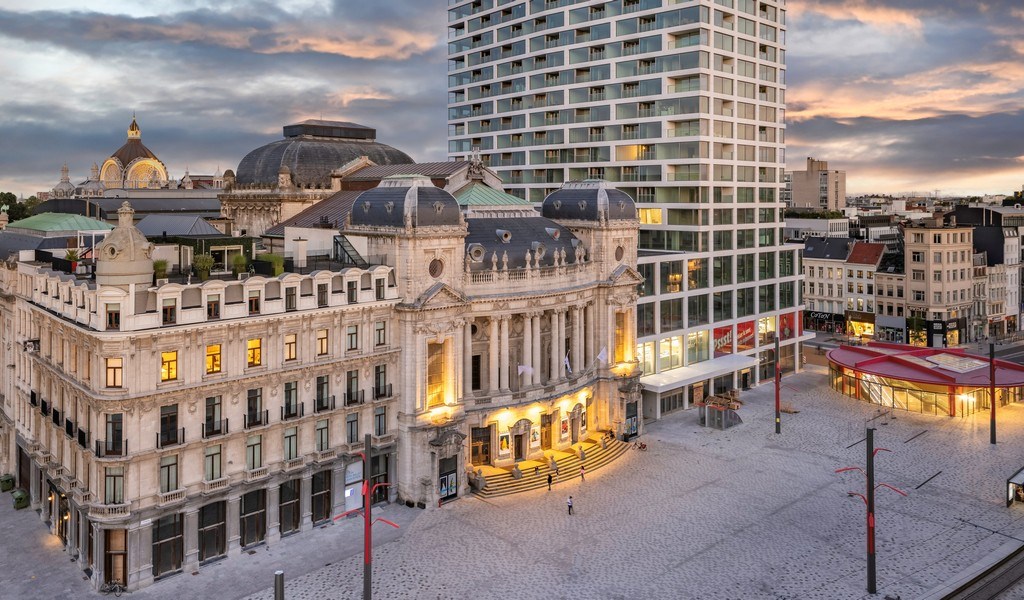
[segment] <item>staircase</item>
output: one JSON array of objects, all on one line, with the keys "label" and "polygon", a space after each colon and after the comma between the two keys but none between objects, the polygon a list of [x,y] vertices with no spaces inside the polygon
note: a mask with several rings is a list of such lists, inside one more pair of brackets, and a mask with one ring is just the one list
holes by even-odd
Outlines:
[{"label": "staircase", "polygon": [[[588,475],[619,457],[629,449],[630,444],[616,440],[606,440],[606,448],[602,448],[598,439],[589,439],[572,446],[573,452],[565,451],[545,451],[545,456],[549,458],[553,456],[558,466],[558,476],[554,479],[553,484],[579,478],[581,462],[576,449],[582,446],[586,457],[582,463]],[[548,474],[553,472],[548,465],[544,464],[535,476],[533,466],[523,467],[521,479],[514,479],[511,469],[498,474],[490,474],[486,476],[487,485],[481,490],[473,491],[480,498],[492,498],[526,491],[546,488]],[[528,461],[531,466],[537,461]]]}]

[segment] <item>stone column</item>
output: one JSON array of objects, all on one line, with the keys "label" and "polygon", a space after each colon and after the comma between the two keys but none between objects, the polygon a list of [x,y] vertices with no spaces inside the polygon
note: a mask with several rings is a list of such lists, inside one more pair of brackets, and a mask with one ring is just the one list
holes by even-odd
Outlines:
[{"label": "stone column", "polygon": [[183,572],[193,572],[198,569],[199,563],[199,535],[198,531],[199,523],[199,508],[195,507],[186,511],[184,517],[183,547],[184,553],[183,568]]},{"label": "stone column", "polygon": [[89,526],[93,528],[94,551],[93,582],[101,583],[104,581],[105,557],[106,550],[105,547],[105,531],[97,524],[91,522]]},{"label": "stone column", "polygon": [[492,316],[489,323],[489,372],[488,387],[492,395],[498,391],[499,387],[499,380],[498,333],[498,317]]},{"label": "stone column", "polygon": [[541,373],[542,369],[541,360],[541,315],[536,313],[530,317],[530,326],[533,330],[532,343],[532,363],[534,370],[532,377],[532,384],[537,385],[542,383]]},{"label": "stone column", "polygon": [[464,398],[469,397],[472,393],[472,357],[473,353],[472,346],[472,336],[473,318],[468,318],[464,326],[463,337],[463,388],[461,396]]},{"label": "stone column", "polygon": [[572,334],[571,341],[572,366],[575,374],[581,374],[584,368],[583,351],[583,334],[582,319],[583,312],[579,306],[572,307]]},{"label": "stone column", "polygon": [[558,336],[557,342],[558,356],[558,378],[562,379],[566,377],[565,360],[567,352],[565,345],[566,323],[566,312],[564,308],[560,308],[557,312]]},{"label": "stone column", "polygon": [[32,508],[41,508],[48,512],[48,505],[45,501],[47,496],[40,497],[40,487],[41,473],[39,468],[34,459],[30,459],[30,499]]},{"label": "stone column", "polygon": [[302,476],[300,491],[300,531],[306,531],[312,528],[312,509],[311,500],[312,478],[312,472],[306,471]]},{"label": "stone column", "polygon": [[240,556],[241,552],[240,539],[240,496],[235,496],[227,499],[226,504],[226,520],[227,556],[234,557]]},{"label": "stone column", "polygon": [[153,581],[153,523],[135,528],[129,528],[127,532],[127,554],[128,586],[133,589],[148,585]]},{"label": "stone column", "polygon": [[[522,316],[523,324],[523,335],[522,364],[532,370],[533,364],[533,346],[532,335],[533,331],[532,322],[532,316],[528,314]],[[532,373],[528,371],[519,377],[520,381],[520,387],[524,387],[528,386],[532,383],[533,379]]]},{"label": "stone column", "polygon": [[79,509],[69,502],[69,520],[66,531],[67,535],[67,545],[66,547],[67,553],[73,557],[78,555],[78,545],[77,541],[79,530]]},{"label": "stone column", "polygon": [[280,487],[277,485],[268,485],[265,492],[265,497],[266,533],[265,540],[268,544],[279,541],[280,537]]},{"label": "stone column", "polygon": [[345,495],[345,464],[343,460],[338,459],[331,466],[332,471],[331,478],[331,489],[332,515],[337,515],[345,511],[346,502]]},{"label": "stone column", "polygon": [[[595,347],[594,308],[593,304],[587,304],[584,309],[585,345],[585,362],[589,365],[594,363],[598,351]],[[595,367],[600,368],[600,364]]]},{"label": "stone column", "polygon": [[558,311],[552,310],[550,314],[550,338],[549,342],[550,354],[550,363],[549,382],[556,382],[559,378],[559,372],[560,358],[558,354]]},{"label": "stone column", "polygon": [[509,389],[509,325],[510,318],[507,314],[500,317],[500,344],[499,375],[500,389],[504,391]]}]

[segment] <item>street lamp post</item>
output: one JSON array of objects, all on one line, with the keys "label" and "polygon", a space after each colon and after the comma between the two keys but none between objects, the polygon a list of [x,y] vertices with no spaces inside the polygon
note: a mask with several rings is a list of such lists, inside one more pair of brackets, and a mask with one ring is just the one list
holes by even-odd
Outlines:
[{"label": "street lamp post", "polygon": [[989,387],[991,408],[990,419],[990,444],[997,444],[996,437],[996,411],[997,403],[995,389],[995,344],[990,342],[989,363],[989,367],[990,383]]},{"label": "street lamp post", "polygon": [[400,528],[397,524],[384,518],[372,519],[371,510],[372,495],[378,487],[390,486],[389,482],[370,485],[370,460],[372,448],[372,436],[368,432],[365,436],[363,452],[356,454],[362,457],[363,467],[363,482],[362,486],[363,508],[350,510],[333,518],[337,520],[354,513],[362,513],[364,520],[364,537],[363,600],[372,600],[372,525],[377,521],[381,521],[395,528]]},{"label": "street lamp post", "polygon": [[775,345],[775,375],[774,379],[775,385],[775,434],[781,434],[781,409],[780,398],[781,374],[780,363],[781,365],[779,332],[776,330]]}]

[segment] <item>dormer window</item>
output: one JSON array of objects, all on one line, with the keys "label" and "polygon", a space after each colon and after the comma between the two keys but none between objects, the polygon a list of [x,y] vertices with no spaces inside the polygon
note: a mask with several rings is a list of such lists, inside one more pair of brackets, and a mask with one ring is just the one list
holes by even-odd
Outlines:
[{"label": "dormer window", "polygon": [[164,299],[162,302],[162,324],[167,325],[176,323],[176,313],[177,303],[175,299]]},{"label": "dormer window", "polygon": [[248,307],[250,315],[255,315],[260,313],[260,291],[256,290],[250,290],[248,294]]},{"label": "dormer window", "polygon": [[206,307],[207,319],[220,319],[220,295],[218,294],[208,295],[206,302]]}]

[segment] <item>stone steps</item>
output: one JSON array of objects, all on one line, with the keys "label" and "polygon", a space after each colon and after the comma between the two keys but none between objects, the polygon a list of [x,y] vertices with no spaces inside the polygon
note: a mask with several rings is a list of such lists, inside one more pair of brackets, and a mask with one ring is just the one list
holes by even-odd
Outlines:
[{"label": "stone steps", "polygon": [[[540,467],[539,474],[534,475],[532,468],[524,471],[520,479],[516,479],[509,470],[502,474],[486,476],[487,484],[483,489],[473,492],[481,498],[490,498],[519,493],[525,491],[545,488],[547,484],[547,475],[552,472],[549,466]],[[583,443],[586,459],[582,462],[588,474],[617,459],[629,449],[630,444],[616,440],[606,440],[606,448],[602,448],[598,440],[588,440]],[[578,478],[581,462],[577,453],[559,453],[563,455],[556,459],[559,475],[554,479],[556,483]]]}]

